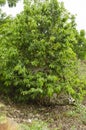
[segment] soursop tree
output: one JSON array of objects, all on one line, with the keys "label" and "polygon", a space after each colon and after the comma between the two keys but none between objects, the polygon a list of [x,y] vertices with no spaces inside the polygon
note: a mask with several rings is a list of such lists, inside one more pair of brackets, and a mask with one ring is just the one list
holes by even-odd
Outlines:
[{"label": "soursop tree", "polygon": [[5,31],[0,39],[1,41],[2,47],[5,49],[0,49],[0,60],[5,59],[5,62],[1,63],[0,64],[1,68],[2,68],[0,72],[0,79],[2,82],[4,87],[1,89],[12,97],[20,101],[27,101],[30,99],[39,100],[41,101],[47,98],[48,98],[52,97],[55,92],[58,95],[62,93],[69,95],[75,96],[79,94],[80,95],[82,91],[82,88],[80,88],[77,70],[77,60],[76,55],[73,50],[73,47],[76,42],[76,39],[73,26],[71,19],[72,19],[72,15],[65,9],[63,3],[59,3],[57,0],[53,0],[47,1],[47,0],[43,2],[37,1],[32,2],[30,1],[25,1],[24,10],[18,15],[6,26]]}]

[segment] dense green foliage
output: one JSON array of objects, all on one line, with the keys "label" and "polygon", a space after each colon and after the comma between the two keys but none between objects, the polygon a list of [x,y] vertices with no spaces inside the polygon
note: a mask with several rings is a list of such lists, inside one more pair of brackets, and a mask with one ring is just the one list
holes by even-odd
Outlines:
[{"label": "dense green foliage", "polygon": [[77,43],[74,48],[74,49],[76,53],[78,58],[82,60],[86,60],[86,42],[85,31],[84,30],[80,30],[80,32],[76,32],[76,35]]},{"label": "dense green foliage", "polygon": [[0,0],[0,5],[4,5],[6,1],[4,0]]},{"label": "dense green foliage", "polygon": [[21,14],[17,15],[15,19],[13,19],[7,18],[3,24],[1,25],[0,36],[0,84],[1,84],[0,88],[4,93],[9,95],[12,96],[19,101],[26,101],[30,99],[37,99],[35,100],[43,99],[47,97],[51,97],[55,93],[58,95],[62,93],[74,96],[81,96],[83,88],[83,84],[82,87],[78,78],[77,63],[76,55],[73,49],[75,44],[77,43],[77,41],[75,33],[75,28],[73,16],[68,13],[64,7],[62,3],[57,2],[57,0],[50,0],[50,3],[49,1],[41,2],[37,1],[32,3],[28,2],[25,3],[24,10]]},{"label": "dense green foliage", "polygon": [[[16,6],[16,3],[20,0],[7,0],[9,7]],[[0,0],[0,5],[4,5],[6,2],[6,0]]]}]

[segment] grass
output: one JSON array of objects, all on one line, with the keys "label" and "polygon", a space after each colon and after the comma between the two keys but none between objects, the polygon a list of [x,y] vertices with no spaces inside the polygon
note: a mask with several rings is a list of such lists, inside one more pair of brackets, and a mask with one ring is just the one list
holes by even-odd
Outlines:
[{"label": "grass", "polygon": [[78,72],[79,70],[79,75],[82,80],[83,78],[86,79],[86,63],[83,62],[85,61],[80,61],[78,62],[79,64],[79,68]]},{"label": "grass", "polygon": [[21,124],[20,127],[24,130],[49,130],[47,126],[47,124],[42,121],[35,121],[30,124],[29,125],[25,124]]}]

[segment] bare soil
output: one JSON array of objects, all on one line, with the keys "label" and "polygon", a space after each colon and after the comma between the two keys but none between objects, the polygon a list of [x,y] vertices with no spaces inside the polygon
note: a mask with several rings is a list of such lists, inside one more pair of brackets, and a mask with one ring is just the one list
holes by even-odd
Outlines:
[{"label": "bare soil", "polygon": [[[26,104],[28,105],[23,104],[19,104],[15,105],[14,103],[10,102],[4,102],[3,99],[0,99],[0,102],[4,104],[5,105],[5,109],[2,110],[3,113],[6,113],[7,117],[15,122],[19,124],[20,123],[24,123],[29,124],[33,122],[34,121],[39,121],[39,120],[43,121],[47,123],[49,129],[52,130],[86,130],[86,124],[82,121],[84,120],[81,120],[82,115],[79,114],[81,113],[74,113],[74,112],[76,109],[76,107],[71,105],[72,106],[67,105],[61,106],[58,105],[54,106],[47,106],[49,107],[37,105],[36,104],[34,105],[30,103]],[[84,106],[86,109],[86,101],[85,99],[83,107]]]}]

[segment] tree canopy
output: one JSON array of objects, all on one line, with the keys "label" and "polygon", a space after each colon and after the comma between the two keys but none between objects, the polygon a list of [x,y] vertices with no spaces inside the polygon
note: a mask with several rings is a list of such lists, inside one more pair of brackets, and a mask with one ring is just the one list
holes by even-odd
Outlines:
[{"label": "tree canopy", "polygon": [[[9,7],[17,6],[16,5],[16,3],[20,0],[7,0]],[[0,0],[0,5],[4,5],[6,2],[6,0]]]}]

